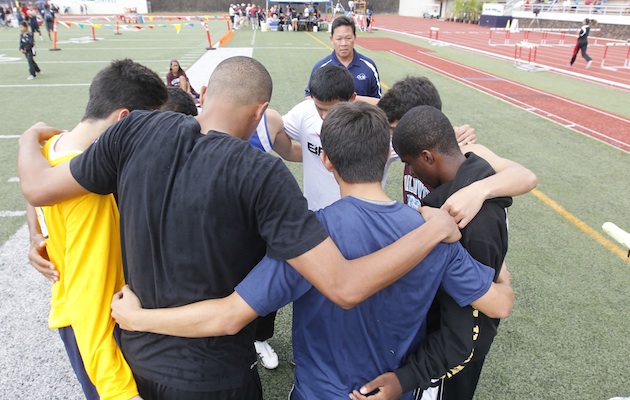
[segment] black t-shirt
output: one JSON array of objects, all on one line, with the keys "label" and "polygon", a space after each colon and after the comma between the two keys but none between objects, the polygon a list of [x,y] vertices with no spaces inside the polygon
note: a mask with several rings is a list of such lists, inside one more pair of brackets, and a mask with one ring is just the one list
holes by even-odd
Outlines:
[{"label": "black t-shirt", "polygon": [[[71,171],[75,179],[88,190],[103,194],[117,191],[121,218],[121,238],[127,282],[139,297],[145,308],[172,307],[228,295],[266,253],[273,258],[288,259],[301,255],[323,241],[328,235],[313,213],[307,210],[307,204],[294,178],[280,159],[255,149],[246,142],[219,132],[200,133],[200,126],[194,118],[176,113],[135,111],[109,129],[84,153],[71,161]],[[250,326],[234,336],[193,339],[134,332],[123,332],[122,349],[133,371],[144,377],[176,388],[205,391],[239,387],[253,377],[252,366],[256,360],[252,344],[254,335]]]},{"label": "black t-shirt", "polygon": [[[440,330],[428,336],[416,353],[410,354],[404,366],[395,372],[405,393],[419,386],[424,389],[428,387],[432,378],[436,378],[445,374],[452,375],[451,368],[464,364],[474,348],[474,360],[482,360],[488,352],[496,334],[499,320],[490,318],[481,313],[476,317],[471,306],[461,307],[443,290],[439,289],[427,319],[428,332]],[[461,232],[462,236],[460,242],[473,258],[495,269],[495,280],[498,275],[508,248],[507,215],[505,209],[513,204],[511,197],[500,197],[486,200],[478,213]],[[460,189],[496,173],[485,160],[471,152],[466,154],[466,160],[459,168],[454,179],[434,189],[422,200],[422,204],[433,207],[441,207],[451,195]],[[474,340],[471,333],[476,324],[478,328],[478,334]],[[448,378],[445,384],[449,385]]]}]

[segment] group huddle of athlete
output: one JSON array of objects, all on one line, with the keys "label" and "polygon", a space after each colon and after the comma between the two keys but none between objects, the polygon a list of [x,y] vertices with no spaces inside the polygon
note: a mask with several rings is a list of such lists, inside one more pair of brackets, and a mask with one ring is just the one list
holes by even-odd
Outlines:
[{"label": "group huddle of athlete", "polygon": [[[523,166],[498,156],[477,143],[473,128],[467,125],[454,127],[441,111],[442,102],[435,86],[426,77],[406,77],[383,95],[376,63],[354,50],[355,28],[352,19],[341,17],[332,22],[331,40],[335,51],[314,66],[303,100],[283,116],[268,107],[273,87],[270,74],[260,62],[248,57],[230,57],[219,64],[200,93],[200,113],[196,116],[177,112],[163,81],[151,70],[128,59],[115,61],[94,76],[84,117],[74,129],[64,131],[39,123],[28,129],[19,140],[18,168],[22,192],[29,203],[30,263],[53,283],[49,327],[58,330],[87,399],[244,400],[265,399],[257,369],[258,362],[268,369],[278,365],[269,344],[276,310],[293,302],[293,338],[294,384],[289,399],[472,399],[501,318],[509,316],[515,298],[504,261],[507,250],[507,210],[514,197],[535,188],[537,177]],[[391,162],[404,161],[403,204],[392,200],[383,189]],[[279,156],[304,165],[304,192]],[[257,86],[234,86],[231,82],[248,75]]]}]

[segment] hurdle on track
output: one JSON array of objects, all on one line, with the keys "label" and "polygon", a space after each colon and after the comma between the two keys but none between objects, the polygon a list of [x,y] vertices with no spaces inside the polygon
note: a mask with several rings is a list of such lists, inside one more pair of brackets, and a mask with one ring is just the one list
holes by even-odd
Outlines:
[{"label": "hurdle on track", "polygon": [[[515,43],[514,50],[515,48],[514,57],[514,67],[530,72],[536,72],[543,71],[549,69],[536,64],[537,48],[540,46],[537,44],[526,42]],[[523,49],[527,50],[527,60],[524,59],[523,54]]]},{"label": "hurdle on track", "polygon": [[[518,30],[513,30],[509,28],[490,28],[488,44],[492,46],[511,45],[512,34],[522,34],[522,42],[538,42],[539,45],[544,46],[573,46],[573,43],[565,43],[567,33],[576,33],[569,36],[570,37],[574,36],[576,39],[579,29],[572,28],[570,29],[550,28],[526,28]],[[591,29],[591,32],[595,32],[594,44],[596,45],[601,29]],[[503,42],[493,43],[493,37],[496,41],[501,36],[500,32],[505,32]],[[555,40],[557,37],[557,43]]]},{"label": "hurdle on track", "polygon": [[[626,43],[607,43],[605,46],[605,50],[603,58],[602,57],[601,67],[607,69],[611,70],[624,69],[630,69],[630,41]],[[612,65],[606,66],[605,63],[608,52],[610,47],[626,47],[627,49],[625,57],[625,60],[622,65]]]},{"label": "hurdle on track", "polygon": [[[490,30],[488,44],[492,46],[506,45],[510,45],[510,40],[511,30],[508,28],[490,28]],[[494,32],[502,32],[502,30],[505,34],[503,43],[492,43],[493,36]]]},{"label": "hurdle on track", "polygon": [[430,27],[429,36],[430,39],[433,39],[434,34],[435,35],[435,39],[436,41],[439,40],[439,31],[440,29],[436,27]]}]

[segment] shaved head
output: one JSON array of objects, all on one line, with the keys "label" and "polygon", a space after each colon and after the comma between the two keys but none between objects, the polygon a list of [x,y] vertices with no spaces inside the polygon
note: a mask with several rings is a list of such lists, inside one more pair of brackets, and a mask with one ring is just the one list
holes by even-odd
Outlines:
[{"label": "shaved head", "polygon": [[258,61],[252,58],[243,56],[235,56],[222,61],[216,68],[210,77],[207,88],[207,96],[211,97],[220,96],[227,101],[242,104],[250,104],[270,101],[272,90],[272,80],[270,75],[266,68]]}]

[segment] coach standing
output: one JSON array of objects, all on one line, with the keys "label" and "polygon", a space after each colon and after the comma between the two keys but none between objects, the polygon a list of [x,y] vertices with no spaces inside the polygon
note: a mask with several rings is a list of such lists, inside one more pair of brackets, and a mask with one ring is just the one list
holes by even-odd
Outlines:
[{"label": "coach standing", "polygon": [[[352,19],[344,16],[336,19],[332,23],[330,39],[335,50],[328,56],[316,63],[311,73],[311,77],[316,70],[322,67],[330,64],[344,67],[348,69],[354,78],[355,90],[358,99],[376,104],[382,96],[382,91],[380,83],[379,74],[375,63],[371,59],[364,56],[354,50],[354,46],[356,37],[356,28]],[[309,76],[309,81],[305,90],[305,96],[310,97],[309,87],[311,78]],[[364,99],[368,97],[373,99]]]}]

